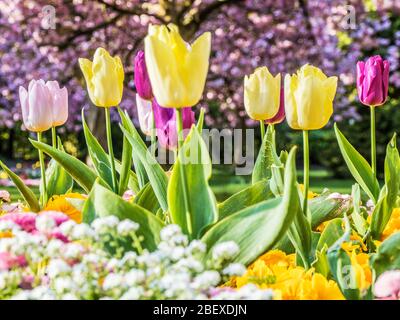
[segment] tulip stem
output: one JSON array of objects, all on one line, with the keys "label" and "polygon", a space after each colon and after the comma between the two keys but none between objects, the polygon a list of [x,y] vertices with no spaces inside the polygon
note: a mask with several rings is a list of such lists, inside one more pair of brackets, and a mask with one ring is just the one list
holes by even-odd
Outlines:
[{"label": "tulip stem", "polygon": [[376,154],[376,128],[375,111],[375,107],[371,106],[370,109],[371,118],[370,116],[371,124],[371,165],[374,177],[376,178],[377,174]]},{"label": "tulip stem", "polygon": [[57,148],[57,137],[56,128],[54,125],[52,128],[52,146],[55,148]]},{"label": "tulip stem", "polygon": [[[40,150],[38,150],[39,159],[41,171],[41,182],[42,186],[41,203],[43,208],[46,205],[47,201],[47,190],[46,175],[46,171],[44,159],[44,155],[42,151]],[[42,142],[42,132],[37,132],[37,140],[40,142]]]},{"label": "tulip stem", "polygon": [[157,147],[156,130],[155,121],[154,112],[152,112],[152,122],[151,139],[151,152],[154,157],[155,155],[156,147]]},{"label": "tulip stem", "polygon": [[265,134],[265,125],[263,120],[259,120],[260,125],[261,137],[262,141],[263,141]]},{"label": "tulip stem", "polygon": [[309,180],[309,135],[307,130],[303,130],[303,154],[304,170],[303,183],[304,189],[303,210],[303,214],[310,220],[311,217],[309,217],[308,208],[308,202]]},{"label": "tulip stem", "polygon": [[[188,197],[188,188],[186,182],[185,169],[184,171],[183,163],[180,163],[179,167],[180,173],[181,182],[183,194],[185,210],[186,215],[187,225],[189,236],[191,238],[193,230],[192,231],[192,226],[190,205]],[[180,152],[181,150],[183,155],[182,147],[184,142],[183,123],[182,116],[182,111],[180,108],[176,108],[176,122],[178,142],[177,159],[178,161]]]},{"label": "tulip stem", "polygon": [[111,166],[111,170],[113,187],[114,192],[117,192],[117,182],[115,166],[115,162],[113,150],[112,141],[111,122],[110,109],[106,107],[105,109],[106,127],[107,142],[110,161]]}]

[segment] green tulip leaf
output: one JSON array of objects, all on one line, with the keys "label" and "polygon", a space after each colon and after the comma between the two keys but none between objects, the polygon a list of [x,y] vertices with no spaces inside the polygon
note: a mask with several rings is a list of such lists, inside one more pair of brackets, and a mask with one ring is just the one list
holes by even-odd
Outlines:
[{"label": "green tulip leaf", "polygon": [[322,223],[338,217],[342,217],[345,212],[349,209],[350,205],[350,201],[346,200],[342,198],[338,198],[332,197],[330,191],[325,191],[319,196],[309,200],[309,208],[311,213],[312,221],[311,225],[313,230],[314,230]]},{"label": "green tulip leaf", "polygon": [[34,193],[30,188],[25,185],[21,178],[20,178],[14,173],[0,160],[0,165],[2,168],[13,182],[23,198],[26,202],[29,207],[30,210],[34,212],[38,212],[40,211],[40,207],[39,202]]},{"label": "green tulip leaf", "polygon": [[119,189],[118,191],[119,195],[123,195],[124,193],[127,189],[129,182],[130,174],[132,163],[132,147],[126,137],[124,137],[123,140],[123,147],[122,156],[121,169],[119,183]]},{"label": "green tulip leaf", "polygon": [[400,232],[397,232],[385,240],[381,244],[378,248],[376,253],[371,256],[370,264],[375,272],[376,278],[384,272],[390,270],[396,270],[400,269]]},{"label": "green tulip leaf", "polygon": [[381,191],[378,202],[375,207],[372,216],[370,228],[372,238],[379,240],[381,235],[390,219],[393,209],[395,208],[400,188],[400,159],[396,144],[396,134],[395,134],[387,147],[385,162],[385,184]]},{"label": "green tulip leaf", "polygon": [[[60,164],[71,176],[87,193],[89,193],[93,185],[98,177],[88,166],[81,161],[65,152],[59,150],[48,145],[44,143],[29,139],[34,147],[42,151],[47,154]],[[106,185],[105,180],[100,179],[101,185]]]},{"label": "green tulip leaf", "polygon": [[[73,180],[72,178],[63,167],[62,167],[53,159],[51,159],[48,166],[46,170],[46,185],[47,199],[49,199],[54,195],[62,195],[71,191],[73,187]],[[58,140],[58,148],[60,151],[64,151],[61,140],[58,136],[57,142]],[[40,184],[40,193],[42,193],[42,184]]]},{"label": "green tulip leaf", "polygon": [[215,197],[209,185],[208,181],[211,176],[212,166],[210,157],[206,146],[200,134],[196,128],[193,126],[178,154],[178,157],[173,167],[168,186],[168,201],[169,211],[173,222],[179,225],[184,233],[189,235],[190,238],[199,238],[203,229],[209,225],[215,223],[218,219],[218,211]]},{"label": "green tulip leaf", "polygon": [[360,188],[358,184],[354,184],[352,188],[352,200],[353,210],[351,214],[351,217],[354,224],[354,227],[359,235],[363,238],[366,234],[367,230],[367,223],[362,214],[360,205],[361,203],[361,197]]},{"label": "green tulip leaf", "polygon": [[253,184],[259,181],[266,179],[270,179],[272,175],[271,171],[271,167],[273,164],[277,166],[281,166],[281,162],[276,152],[274,140],[275,140],[275,133],[273,130],[272,126],[268,126],[267,131],[265,135],[258,155],[256,161],[253,171],[252,176],[252,182]]},{"label": "green tulip leaf", "polygon": [[300,202],[297,189],[295,158],[296,150],[294,147],[289,154],[285,171],[285,190],[284,197],[267,200],[242,210],[225,218],[217,223],[205,233],[201,240],[207,245],[208,251],[207,256],[209,259],[212,253],[212,248],[217,244],[227,241],[233,241],[238,244],[240,250],[238,254],[235,258],[235,261],[248,265],[256,259],[262,254],[272,248],[285,234],[292,223],[300,207]]},{"label": "green tulip leaf", "polygon": [[155,250],[160,240],[159,236],[160,232],[164,225],[163,222],[152,213],[136,204],[125,201],[121,197],[97,183],[95,183],[84,206],[83,213],[83,222],[90,223],[97,217],[103,217],[111,215],[116,215],[120,220],[127,219],[131,220],[139,224],[139,228],[137,232],[138,236],[144,237],[141,243],[142,247],[151,251]]},{"label": "green tulip leaf", "polygon": [[[301,260],[302,266],[308,268],[310,263],[312,243],[312,232],[310,223],[307,218],[302,212],[301,208],[298,208],[296,215],[288,231],[288,236]],[[299,191],[299,197],[303,193]]]},{"label": "green tulip leaf", "polygon": [[156,214],[160,207],[159,203],[150,183],[147,183],[139,192],[135,197],[133,202],[140,206],[155,214]]},{"label": "green tulip leaf", "polygon": [[354,178],[361,187],[367,194],[374,203],[377,203],[379,192],[380,187],[378,181],[374,176],[373,172],[370,165],[368,163],[362,156],[350,143],[341,132],[335,122],[335,131],[340,150],[345,161],[350,171]]},{"label": "green tulip leaf", "polygon": [[273,198],[274,196],[270,189],[268,180],[262,180],[244,189],[233,195],[218,205],[219,213],[219,221],[225,218],[228,216],[248,207],[263,201]]},{"label": "green tulip leaf", "polygon": [[[138,181],[139,189],[141,189],[148,183],[149,179],[147,175],[146,170],[140,159],[135,152],[134,153],[131,144],[131,155],[133,162],[136,174]],[[137,131],[131,120],[126,112],[122,112],[122,110],[118,109],[122,124],[123,128],[129,132],[137,141],[141,147],[147,149],[146,145]],[[126,141],[130,144],[128,139],[124,136],[124,141]],[[126,158],[129,155],[125,154]],[[130,150],[126,150],[126,152],[128,151]]]},{"label": "green tulip leaf", "polygon": [[130,127],[129,131],[122,126],[121,125],[121,129],[131,145],[134,153],[143,166],[159,203],[161,207],[164,211],[168,211],[167,195],[167,191],[168,179],[166,174],[156,160],[147,149],[134,126]]},{"label": "green tulip leaf", "polygon": [[86,123],[84,113],[84,109],[82,109],[82,122],[84,134],[88,150],[89,155],[93,164],[95,170],[98,175],[112,188],[113,184],[112,179],[112,173],[110,161],[109,156],[105,151],[96,138],[92,133]]}]

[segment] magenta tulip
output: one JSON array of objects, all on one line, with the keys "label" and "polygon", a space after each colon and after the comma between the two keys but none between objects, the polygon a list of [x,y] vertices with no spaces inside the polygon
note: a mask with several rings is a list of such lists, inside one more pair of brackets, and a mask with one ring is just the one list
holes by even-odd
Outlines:
[{"label": "magenta tulip", "polygon": [[151,136],[152,131],[153,127],[153,119],[152,102],[148,100],[141,98],[139,94],[136,94],[136,108],[138,113],[138,117],[140,128],[143,133],[148,136]]},{"label": "magenta tulip", "polygon": [[[158,140],[161,146],[167,149],[172,150],[176,149],[178,142],[177,136],[176,121],[176,117],[175,110],[171,108],[165,108],[161,106],[157,103],[156,99],[153,99],[152,107],[153,111]],[[193,112],[190,107],[182,108],[182,114],[184,134],[186,137],[191,127],[195,122],[195,117]]]},{"label": "magenta tulip", "polygon": [[285,118],[285,114],[284,95],[284,90],[285,89],[281,88],[280,95],[280,103],[279,108],[277,114],[273,117],[264,121],[267,124],[278,124],[282,122]]},{"label": "magenta tulip", "polygon": [[357,62],[357,86],[359,99],[364,105],[371,106],[379,106],[385,103],[388,96],[389,70],[389,62],[380,58],[382,57],[378,55],[370,58],[365,62],[361,61]]},{"label": "magenta tulip", "polygon": [[146,66],[145,60],[145,56],[144,51],[140,50],[137,54],[135,58],[134,75],[134,81],[136,88],[137,92],[141,98],[147,100],[151,100],[153,96],[152,89]]}]

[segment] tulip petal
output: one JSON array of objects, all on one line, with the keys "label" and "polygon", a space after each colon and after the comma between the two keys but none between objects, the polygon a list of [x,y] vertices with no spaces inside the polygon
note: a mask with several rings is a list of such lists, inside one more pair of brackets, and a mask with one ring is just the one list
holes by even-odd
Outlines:
[{"label": "tulip petal", "polygon": [[29,114],[27,122],[29,127],[31,131],[40,132],[45,131],[51,128],[52,124],[52,112],[51,108],[52,104],[52,101],[50,93],[45,85],[39,82],[35,82],[31,87],[31,89],[29,92],[29,108],[30,106]]},{"label": "tulip petal", "polygon": [[301,129],[298,122],[297,105],[294,93],[297,88],[298,84],[298,79],[297,75],[290,76],[288,73],[285,77],[284,82],[285,109],[286,118],[289,125],[292,129]]},{"label": "tulip petal", "polygon": [[[24,87],[20,86],[19,89],[19,95],[22,113],[22,117],[24,122],[25,123],[28,118],[29,113],[28,94],[27,90]],[[26,124],[25,125],[26,127]]]}]

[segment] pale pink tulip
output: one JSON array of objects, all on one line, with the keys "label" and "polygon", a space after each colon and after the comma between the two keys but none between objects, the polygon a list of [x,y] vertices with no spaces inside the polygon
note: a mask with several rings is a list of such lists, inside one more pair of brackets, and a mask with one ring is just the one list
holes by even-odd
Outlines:
[{"label": "pale pink tulip", "polygon": [[68,93],[66,87],[60,88],[60,87],[57,81],[47,81],[46,86],[49,90],[52,97],[52,110],[53,122],[52,126],[54,127],[63,125],[68,119]]},{"label": "pale pink tulip", "polygon": [[52,108],[53,100],[49,90],[43,80],[33,80],[29,83],[28,90],[21,86],[19,88],[19,94],[22,112],[23,121],[26,128],[31,131],[38,132],[42,132],[51,128],[53,123]]}]

